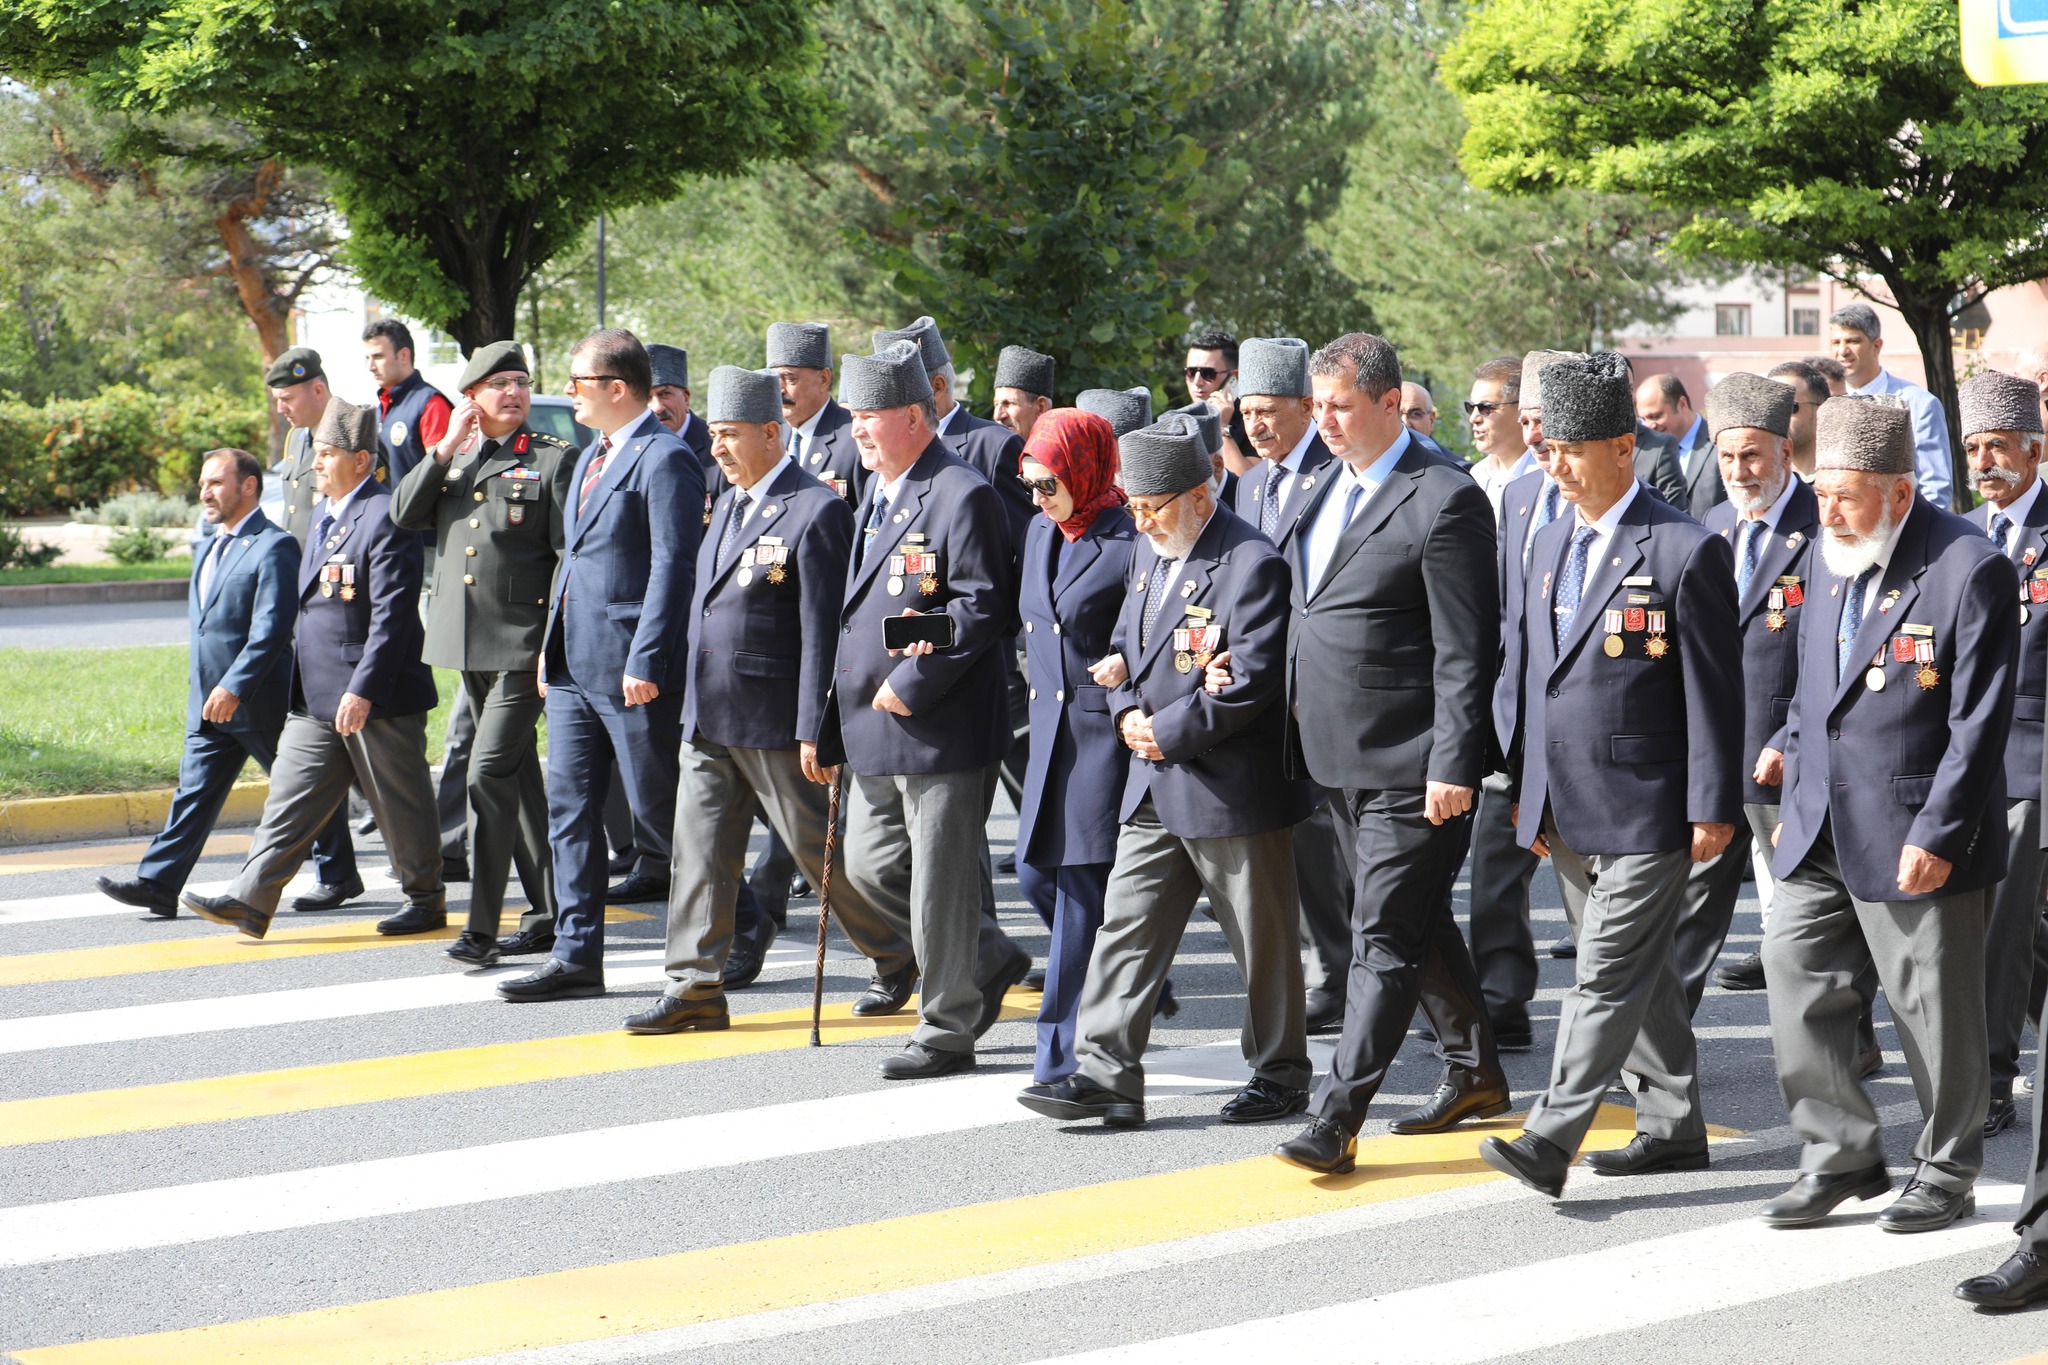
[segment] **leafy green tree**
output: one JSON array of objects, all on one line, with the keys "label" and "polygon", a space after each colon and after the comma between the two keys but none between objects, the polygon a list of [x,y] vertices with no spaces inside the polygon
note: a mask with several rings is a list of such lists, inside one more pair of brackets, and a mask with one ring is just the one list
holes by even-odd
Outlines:
[{"label": "leafy green tree", "polygon": [[2048,275],[2048,243],[2041,207],[2048,197],[2048,92],[2039,87],[1975,88],[1961,70],[1957,6],[1945,0],[1494,0],[1478,11],[1444,57],[1444,73],[1470,121],[1462,161],[1477,185],[1504,191],[1544,191],[1562,187],[1645,194],[1690,216],[1674,240],[1677,249],[1822,272],[1856,287],[1877,279],[1915,335],[1932,389],[1956,417],[1951,322],[1994,289]]},{"label": "leafy green tree", "polygon": [[692,174],[736,174],[758,159],[807,152],[823,131],[827,106],[812,82],[817,52],[810,25],[818,0],[650,0],[630,5],[601,0],[352,0],[12,0],[0,4],[0,68],[26,80],[70,80],[101,106],[158,115],[203,110],[238,121],[262,153],[321,170],[351,233],[345,256],[370,291],[450,333],[465,349],[513,334],[519,291],[552,254],[576,243],[601,209],[670,199]]}]

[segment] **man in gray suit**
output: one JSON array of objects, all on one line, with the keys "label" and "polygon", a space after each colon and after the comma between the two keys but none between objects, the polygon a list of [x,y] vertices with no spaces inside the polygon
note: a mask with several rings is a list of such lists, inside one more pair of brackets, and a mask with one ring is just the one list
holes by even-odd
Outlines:
[{"label": "man in gray suit", "polygon": [[1640,383],[1635,396],[1640,422],[1672,440],[1685,482],[1682,496],[1673,498],[1674,507],[1703,522],[1708,511],[1727,497],[1719,477],[1718,460],[1708,418],[1696,410],[1687,390],[1675,375],[1666,373],[1651,376]]}]

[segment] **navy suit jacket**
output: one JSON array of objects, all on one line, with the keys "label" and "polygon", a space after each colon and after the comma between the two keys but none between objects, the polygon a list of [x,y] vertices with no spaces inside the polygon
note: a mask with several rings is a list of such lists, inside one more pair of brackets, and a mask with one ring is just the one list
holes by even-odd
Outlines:
[{"label": "navy suit jacket", "polygon": [[703,533],[704,479],[697,456],[650,413],[643,416],[619,444],[585,506],[578,510],[578,495],[600,442],[592,441],[577,461],[565,526],[565,548],[554,578],[543,645],[544,658],[563,661],[578,688],[587,693],[621,698],[626,674],[672,691],[683,686],[682,652],[686,644],[697,551]]},{"label": "navy suit jacket", "polygon": [[[1284,686],[1292,574],[1281,553],[1231,510],[1218,506],[1179,570],[1148,642],[1140,646],[1148,583],[1163,565],[1147,540],[1133,554],[1131,587],[1111,639],[1131,674],[1109,699],[1114,719],[1135,708],[1149,715],[1163,762],[1133,757],[1119,815],[1127,822],[1149,794],[1162,826],[1181,839],[1246,836],[1291,826],[1307,816],[1318,796],[1309,783],[1286,777],[1282,749],[1285,737]],[[1202,667],[1178,670],[1173,639],[1190,606],[1208,609],[1220,637],[1215,648],[1231,653],[1232,684],[1214,696],[1205,691]]]},{"label": "navy suit jacket", "polygon": [[[1005,663],[997,644],[1009,633],[1016,609],[1016,572],[1001,508],[987,481],[935,436],[904,476],[879,530],[861,556],[865,525],[883,481],[872,478],[853,533],[853,563],[839,613],[834,702],[819,742],[821,763],[848,762],[856,773],[869,776],[949,773],[984,767],[1004,757],[1012,742],[1005,697]],[[948,613],[955,621],[954,647],[921,656],[890,657],[884,645],[882,619],[909,610]],[[923,593],[919,575],[891,575],[891,558],[906,549],[938,553],[936,593]],[[874,710],[871,704],[885,680],[912,713],[908,718]]]},{"label": "navy suit jacket", "polygon": [[[1738,601],[1738,624],[1741,629],[1745,716],[1742,755],[1744,802],[1752,804],[1779,805],[1783,788],[1759,786],[1752,778],[1757,755],[1765,748],[1781,749],[1798,677],[1798,637],[1805,611],[1813,605],[1819,536],[1817,500],[1812,488],[1795,474],[1775,531],[1764,541],[1749,589]],[[1733,505],[1725,500],[1708,512],[1705,527],[1728,542],[1733,556],[1739,560],[1739,522]],[[1779,629],[1771,629],[1771,590],[1782,591]]]},{"label": "navy suit jacket", "polygon": [[[1554,595],[1577,516],[1563,515],[1536,534],[1524,602],[1520,666],[1510,670],[1522,694],[1517,740],[1509,747],[1520,842],[1527,847],[1540,835],[1545,807],[1567,845],[1581,855],[1668,853],[1689,848],[1693,823],[1735,823],[1741,816],[1742,673],[1731,556],[1726,543],[1647,491],[1640,483],[1599,561],[1590,565],[1580,605],[1560,649],[1553,626]],[[1604,653],[1606,610],[1665,612],[1664,657],[1650,657],[1647,630],[1624,632],[1621,656]]]},{"label": "navy suit jacket", "polygon": [[1071,544],[1042,514],[1027,529],[1019,603],[1031,686],[1029,706],[1032,741],[1016,844],[1024,861],[1039,868],[1114,861],[1120,808],[1131,756],[1111,720],[1108,689],[1094,683],[1088,667],[1113,652],[1111,636],[1124,603],[1137,536],[1129,512],[1118,506],[1100,511],[1085,533]]},{"label": "navy suit jacket", "polygon": [[[1492,714],[1502,771],[1513,770],[1512,749],[1520,716],[1521,694],[1518,686],[1506,680],[1506,674],[1520,669],[1522,663],[1523,615],[1527,576],[1525,556],[1530,552],[1529,528],[1537,515],[1548,475],[1539,468],[1510,481],[1501,492],[1502,515],[1497,527],[1497,582],[1501,613],[1501,679],[1494,688]],[[1559,496],[1558,519],[1569,517],[1573,508]]]},{"label": "navy suit jacket", "polygon": [[1024,535],[1032,519],[1039,514],[1019,478],[1023,440],[1007,427],[975,416],[960,405],[953,414],[943,438],[957,456],[981,473],[998,494],[1013,555],[1020,554]]},{"label": "navy suit jacket", "polygon": [[[2005,750],[2006,792],[2008,800],[2039,800],[2042,795],[2044,706],[2048,706],[2048,602],[2037,604],[2032,601],[2030,587],[2038,580],[2048,594],[2048,493],[2037,496],[2018,530],[2010,555],[2020,576],[2021,616],[2010,736]],[[1984,503],[1968,514],[1968,519],[1988,536],[1990,504]]]},{"label": "navy suit jacket", "polygon": [[[818,739],[830,685],[853,528],[851,510],[829,488],[791,464],[757,492],[756,506],[719,565],[718,554],[738,491],[728,487],[715,504],[712,525],[699,548],[690,616],[696,631],[690,643],[682,724],[684,737],[735,747],[787,750]],[[781,541],[788,555],[775,582],[768,565],[744,563],[764,535]]]},{"label": "navy suit jacket", "polygon": [[[1837,641],[1846,583],[1830,573],[1817,575],[1800,634],[1801,672],[1787,730],[1782,831],[1773,861],[1775,875],[1790,875],[1828,824],[1844,884],[1853,896],[1871,902],[1929,899],[1993,886],[2007,873],[2005,751],[2010,728],[2019,627],[2015,568],[1971,523],[1916,496],[1881,580],[1878,603],[1861,620],[1847,669],[1836,679]],[[1901,852],[1909,843],[1955,864],[1945,886],[1920,897],[1905,897],[1895,884]],[[1894,641],[1931,639],[1937,680],[1931,689],[1916,684],[1917,664],[1895,660]],[[1886,686],[1870,691],[1866,671],[1881,668]]]},{"label": "navy suit jacket", "polygon": [[[439,699],[431,669],[421,659],[425,636],[419,610],[424,556],[418,533],[399,529],[390,518],[391,495],[385,487],[367,480],[356,492],[323,542],[315,537],[328,508],[324,500],[316,505],[297,584],[299,602],[291,705],[330,724],[345,692],[368,699],[373,719],[406,716],[433,709]],[[330,564],[344,576],[331,593],[322,592],[322,570]]]},{"label": "navy suit jacket", "polygon": [[[257,509],[221,553],[208,596],[202,601],[199,584],[205,556],[217,543],[209,537],[195,562],[188,597],[190,652],[187,730],[196,732],[207,726],[230,732],[276,732],[282,727],[290,701],[290,657],[297,606],[295,600],[300,554],[295,541]],[[202,705],[216,686],[240,699],[233,718],[222,724],[202,719]]]},{"label": "navy suit jacket", "polygon": [[[1272,541],[1284,546],[1317,488],[1328,482],[1336,466],[1332,455],[1319,434],[1312,434],[1298,470],[1280,486],[1285,489],[1279,523]],[[1265,485],[1273,466],[1262,459],[1260,465],[1237,483],[1233,507],[1239,516],[1256,530],[1261,528]]]},{"label": "navy suit jacket", "polygon": [[1636,428],[1637,444],[1633,465],[1637,478],[1666,502],[1681,512],[1687,511],[1689,503],[1684,468],[1679,458],[1677,439],[1638,421]]},{"label": "navy suit jacket", "polygon": [[[1470,477],[1447,468],[1413,440],[1340,536],[1319,582],[1294,586],[1287,684],[1290,771],[1337,789],[1421,789],[1431,780],[1477,789],[1488,770],[1489,703],[1499,668],[1499,602],[1494,571],[1495,529],[1489,501]],[[1326,503],[1355,484],[1335,465],[1308,499],[1292,541],[1297,554]]]},{"label": "navy suit jacket", "polygon": [[808,453],[803,463],[804,472],[832,487],[835,481],[845,486],[843,496],[850,506],[858,506],[864,497],[870,474],[863,464],[851,432],[852,414],[834,399],[828,399],[818,419]]},{"label": "navy suit jacket", "polygon": [[[1701,431],[1701,445],[1693,452],[1691,468],[1688,473],[1682,459],[1679,464],[1680,471],[1685,474],[1685,491],[1683,500],[1673,502],[1678,508],[1704,524],[1711,510],[1727,501],[1726,488],[1720,476],[1717,447],[1713,438],[1703,424]],[[1679,460],[1679,439],[1674,437],[1672,441],[1672,457]]]}]

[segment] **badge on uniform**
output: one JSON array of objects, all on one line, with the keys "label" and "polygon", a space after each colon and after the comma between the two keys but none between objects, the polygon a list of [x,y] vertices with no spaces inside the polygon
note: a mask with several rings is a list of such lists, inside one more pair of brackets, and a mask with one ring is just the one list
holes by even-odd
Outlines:
[{"label": "badge on uniform", "polygon": [[1650,632],[1650,638],[1645,644],[1645,652],[1651,659],[1661,659],[1667,654],[1669,646],[1665,636],[1667,613],[1663,611],[1649,611],[1647,615],[1647,627]]},{"label": "badge on uniform", "polygon": [[1213,624],[1211,612],[1203,608],[1189,607],[1184,624],[1173,631],[1174,661],[1177,670],[1185,674],[1197,667],[1206,668],[1221,648],[1220,627]]},{"label": "badge on uniform", "polygon": [[848,492],[848,480],[841,478],[826,478],[824,481],[839,498],[846,499]]},{"label": "badge on uniform", "polygon": [[1785,609],[1787,604],[1786,591],[1782,586],[1774,586],[1768,591],[1766,623],[1767,629],[1773,632],[1782,632],[1787,624]]},{"label": "badge on uniform", "polygon": [[754,567],[763,568],[766,581],[771,584],[780,584],[786,580],[789,547],[778,538],[763,536],[755,545],[741,552],[739,562],[741,566],[734,579],[743,587],[752,581]]},{"label": "badge on uniform", "polygon": [[1783,591],[1785,606],[1789,608],[1795,608],[1803,605],[1803,580],[1797,575],[1782,576],[1777,580]]},{"label": "badge on uniform", "polygon": [[1610,658],[1620,657],[1624,649],[1624,642],[1621,635],[1626,618],[1622,609],[1607,609],[1604,613],[1604,623],[1605,638],[1602,648],[1606,656]]},{"label": "badge on uniform", "polygon": [[1922,638],[1914,641],[1914,659],[1918,666],[1915,672],[1915,682],[1923,690],[1932,690],[1939,684],[1940,676],[1933,663],[1935,655],[1935,646],[1932,638]]},{"label": "badge on uniform", "polygon": [[1901,590],[1893,589],[1888,592],[1878,606],[1879,613],[1889,613],[1893,608],[1901,596]]}]

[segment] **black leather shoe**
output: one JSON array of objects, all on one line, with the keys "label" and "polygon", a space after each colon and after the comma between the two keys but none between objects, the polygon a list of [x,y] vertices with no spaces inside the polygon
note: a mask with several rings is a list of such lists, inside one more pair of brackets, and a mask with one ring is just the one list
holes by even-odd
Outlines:
[{"label": "black leather shoe", "polygon": [[484,968],[492,966],[498,962],[500,955],[494,937],[466,930],[443,954],[450,959],[474,968]]},{"label": "black leather shoe", "polygon": [[176,918],[178,905],[176,895],[160,886],[145,879],[117,880],[103,875],[96,878],[97,888],[110,898],[122,904],[144,909],[161,918]]},{"label": "black leather shoe", "polygon": [[1480,1155],[1489,1166],[1520,1181],[1531,1188],[1553,1199],[1561,1197],[1572,1155],[1550,1141],[1534,1134],[1525,1133],[1510,1142],[1497,1137],[1488,1137],[1480,1143]]},{"label": "black leather shoe", "polygon": [[1878,1074],[1883,1071],[1885,1063],[1881,1047],[1875,1047],[1866,1052],[1859,1054],[1852,1064],[1858,1079],[1864,1079]]},{"label": "black leather shoe", "polygon": [[1976,1306],[1999,1310],[2013,1310],[2048,1302],[2048,1259],[2027,1251],[2016,1251],[1996,1271],[1965,1280],[1954,1288],[1955,1296]]},{"label": "black leather shoe", "polygon": [[1898,1198],[1877,1216],[1876,1223],[1884,1231],[1898,1233],[1914,1233],[1938,1230],[1949,1226],[1959,1219],[1974,1215],[1976,1207],[1973,1190],[1950,1191],[1915,1178],[1909,1180]]},{"label": "black leather shoe", "polygon": [[914,962],[890,974],[875,973],[865,993],[855,1001],[851,1008],[852,1014],[862,1017],[884,1016],[901,1011],[908,1003],[920,975]]},{"label": "black leather shoe", "polygon": [[989,982],[982,987],[982,1007],[973,1035],[978,1039],[987,1032],[1000,1017],[1007,991],[1021,982],[1031,969],[1030,954],[1020,951],[1003,966]]},{"label": "black leather shoe", "polygon": [[1132,1101],[1085,1080],[1077,1072],[1052,1083],[1030,1085],[1018,1094],[1019,1103],[1036,1113],[1056,1120],[1070,1122],[1099,1118],[1107,1128],[1133,1128],[1145,1123],[1145,1107],[1142,1101]]},{"label": "black leather shoe", "polygon": [[974,1053],[940,1050],[912,1041],[898,1053],[883,1060],[879,1069],[883,1079],[916,1079],[936,1077],[974,1069],[976,1062]]},{"label": "black leather shoe", "polygon": [[1042,993],[1044,989],[1046,978],[1046,970],[1038,968],[1034,968],[1025,975],[1022,983],[1027,990]]},{"label": "black leather shoe", "polygon": [[1180,1012],[1180,1004],[1174,992],[1172,982],[1169,977],[1162,984],[1161,993],[1155,1002],[1154,1011],[1155,1018],[1171,1019]]},{"label": "black leather shoe", "polygon": [[1584,1163],[1599,1174],[1611,1176],[1647,1175],[1659,1173],[1706,1170],[1709,1166],[1708,1145],[1705,1138],[1686,1140],[1660,1138],[1638,1133],[1630,1143],[1618,1150],[1590,1152],[1584,1156]]},{"label": "black leather shoe", "polygon": [[410,903],[406,908],[395,915],[376,923],[376,930],[380,935],[395,936],[437,931],[447,928],[445,908],[429,908]]},{"label": "black leather shoe", "polygon": [[510,936],[501,938],[497,942],[497,950],[501,956],[515,956],[551,953],[554,945],[555,938],[552,928],[540,929],[523,929]]},{"label": "black leather shoe", "polygon": [[1990,1102],[1983,1128],[1983,1136],[1987,1139],[2015,1126],[2017,1119],[2016,1105],[2012,1099],[1994,1099]]},{"label": "black leather shoe", "polygon": [[470,865],[466,858],[452,858],[443,856],[441,868],[441,876],[444,883],[454,883],[469,882],[471,878]]},{"label": "black leather shoe", "polygon": [[1221,1108],[1219,1117],[1222,1122],[1237,1124],[1260,1122],[1304,1113],[1309,1103],[1309,1091],[1285,1086],[1261,1077],[1255,1077]]},{"label": "black leather shoe", "polygon": [[1752,953],[1717,967],[1713,974],[1713,982],[1722,988],[1733,991],[1760,991],[1767,988],[1760,954]]},{"label": "black leather shoe", "polygon": [[1839,1205],[1851,1199],[1869,1200],[1887,1193],[1892,1186],[1885,1166],[1876,1165],[1860,1171],[1828,1174],[1803,1173],[1786,1192],[1766,1203],[1761,1211],[1762,1221],[1773,1227],[1796,1227],[1812,1225],[1825,1219]]},{"label": "black leather shoe", "polygon": [[1577,955],[1576,942],[1570,934],[1566,934],[1552,943],[1549,948],[1549,955],[1556,959],[1566,960],[1575,959]]},{"label": "black leather shoe", "polygon": [[1389,1132],[1399,1135],[1419,1135],[1445,1131],[1468,1119],[1492,1118],[1511,1109],[1511,1096],[1504,1079],[1483,1080],[1456,1069],[1448,1072],[1431,1098],[1418,1108],[1391,1122]]},{"label": "black leather shoe", "polygon": [[611,877],[622,878],[631,874],[638,861],[637,852],[630,851],[611,857],[607,864],[607,875]]},{"label": "black leather shoe", "polygon": [[369,837],[377,832],[377,823],[373,814],[366,814],[352,825],[355,834],[362,837]]},{"label": "black leather shoe", "polygon": [[729,1028],[729,1012],[723,995],[694,999],[664,995],[653,1007],[627,1018],[622,1025],[628,1033],[642,1035],[668,1034],[685,1031],[721,1031]]},{"label": "black leather shoe", "polygon": [[757,979],[765,963],[766,944],[747,937],[736,936],[732,942],[727,961],[721,975],[721,984],[724,989],[740,989],[750,985]]},{"label": "black leather shoe", "polygon": [[1006,876],[1015,876],[1017,871],[1017,865],[1014,853],[998,858],[993,866],[996,874]]},{"label": "black leather shoe", "polygon": [[348,901],[363,896],[366,888],[359,878],[344,883],[334,884],[321,883],[292,901],[292,909],[296,912],[316,912],[338,909]]},{"label": "black leather shoe", "polygon": [[1305,1004],[1306,1031],[1312,1035],[1340,1031],[1343,1022],[1345,999],[1341,992],[1318,990],[1307,993]]},{"label": "black leather shoe", "polygon": [[660,901],[664,903],[668,899],[669,883],[667,878],[639,872],[635,872],[606,890],[607,903],[629,904]]},{"label": "black leather shoe", "polygon": [[602,968],[576,968],[552,957],[531,975],[502,982],[497,987],[498,995],[507,1001],[532,1002],[568,998],[600,996],[606,992]]},{"label": "black leather shoe", "polygon": [[267,932],[268,918],[248,905],[228,896],[206,897],[187,891],[181,896],[184,906],[204,919],[235,929],[249,937],[261,940]]},{"label": "black leather shoe", "polygon": [[1319,1118],[1312,1118],[1302,1132],[1278,1145],[1274,1155],[1285,1161],[1322,1174],[1346,1174],[1355,1170],[1355,1138],[1338,1125]]},{"label": "black leather shoe", "polygon": [[805,877],[801,874],[792,875],[787,894],[789,899],[803,899],[813,895],[813,889]]},{"label": "black leather shoe", "polygon": [[1498,1051],[1511,1052],[1527,1051],[1533,1049],[1533,1027],[1525,1009],[1489,1017],[1489,1025]]}]

